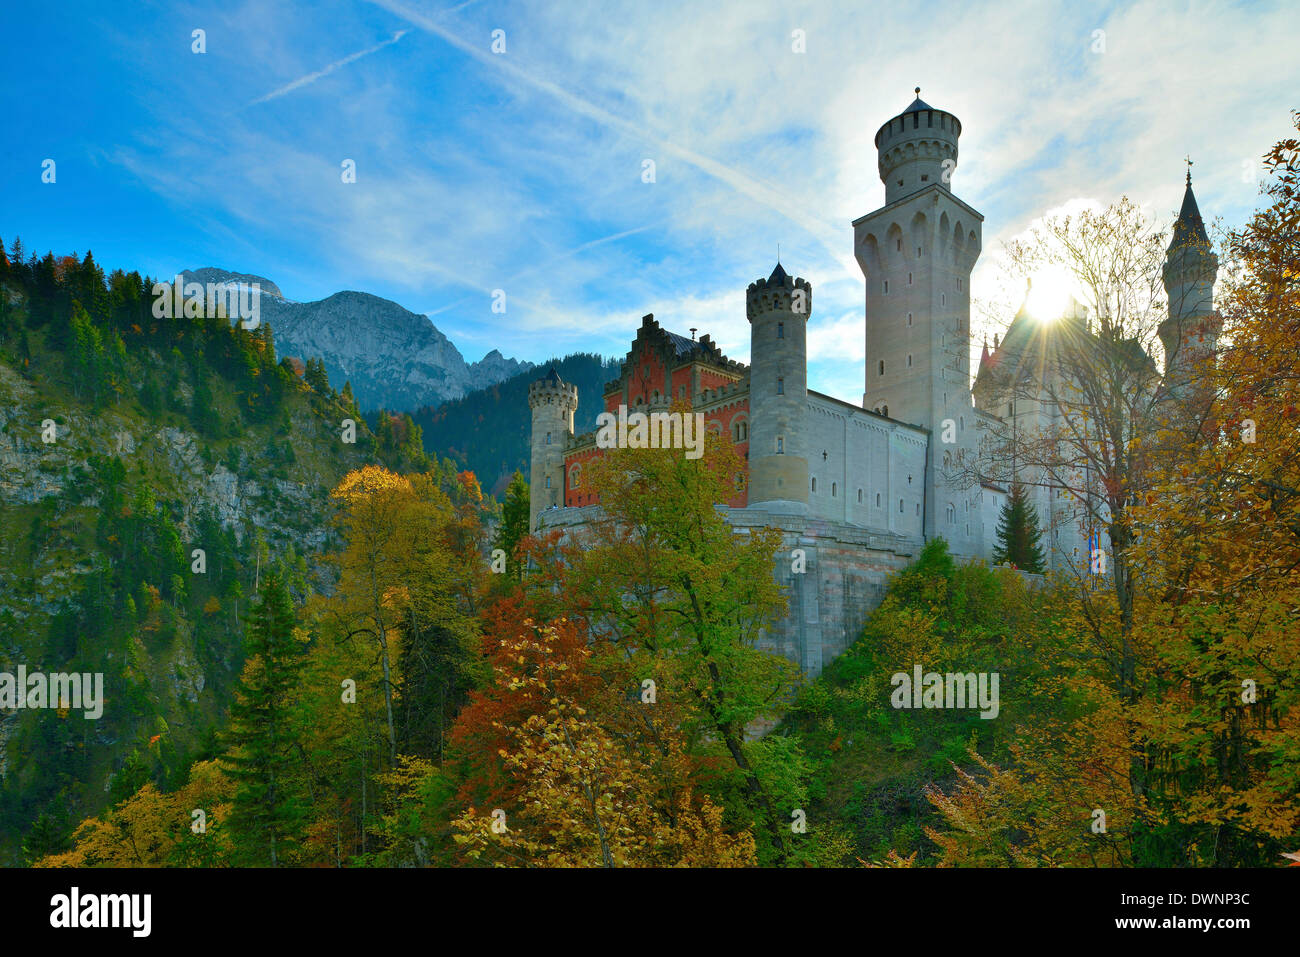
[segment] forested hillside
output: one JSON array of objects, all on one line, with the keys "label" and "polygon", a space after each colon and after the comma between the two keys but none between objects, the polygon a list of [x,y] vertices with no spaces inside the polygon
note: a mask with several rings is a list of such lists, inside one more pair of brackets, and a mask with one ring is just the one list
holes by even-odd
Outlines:
[{"label": "forested hillside", "polygon": [[[294,596],[332,589],[338,571],[321,559],[339,540],[330,523],[329,491],[350,468],[377,459],[400,467],[429,466],[417,439],[404,445],[401,419],[376,440],[348,398],[334,391],[313,364],[313,386],[302,379],[303,365],[277,360],[271,325],[247,332],[222,317],[154,319],[151,279],[118,271],[106,276],[91,256],[26,256],[17,239],[6,252],[0,244],[0,671],[11,673],[19,663],[33,670],[103,672],[107,704],[99,721],[58,711],[0,711],[0,861],[13,862],[21,852],[16,840],[36,824],[35,846],[150,781],[167,788],[184,779],[194,758],[211,752],[243,662],[242,618],[268,561],[285,565]],[[343,442],[343,422],[356,421],[355,443]]]},{"label": "forested hillside", "polygon": [[528,386],[553,366],[562,379],[579,387],[579,406],[575,416],[575,434],[594,430],[597,415],[603,410],[603,387],[618,375],[619,361],[581,353],[546,362],[495,385],[468,394],[433,408],[422,408],[411,417],[422,428],[426,451],[446,455],[478,475],[487,494],[500,497],[515,469],[527,476],[529,469],[531,413],[528,403]]}]

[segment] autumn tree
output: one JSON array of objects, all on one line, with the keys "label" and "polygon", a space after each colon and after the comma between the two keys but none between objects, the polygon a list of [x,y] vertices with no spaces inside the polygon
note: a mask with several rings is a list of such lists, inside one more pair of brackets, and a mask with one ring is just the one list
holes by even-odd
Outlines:
[{"label": "autumn tree", "polygon": [[[496,689],[525,703],[513,720],[493,722],[504,741],[498,752],[505,775],[516,783],[515,799],[502,808],[465,810],[452,824],[466,857],[505,865],[574,866],[742,866],[755,864],[753,836],[746,832],[732,835],[724,830],[722,810],[685,787],[657,804],[655,759],[610,732],[589,705],[588,697],[602,687],[586,670],[592,653],[586,642],[576,641],[574,625],[564,620],[534,629],[527,621],[521,635],[503,641],[495,657]],[[674,731],[664,729],[668,751],[679,754],[682,747]]]},{"label": "autumn tree", "polygon": [[1230,236],[1228,263],[1220,299],[1224,342],[1203,417],[1216,428],[1201,440],[1175,420],[1161,437],[1163,454],[1154,462],[1155,482],[1135,511],[1140,531],[1137,550],[1152,577],[1152,607],[1142,626],[1158,653],[1152,667],[1161,689],[1150,701],[1153,775],[1176,824],[1166,837],[1205,864],[1279,864],[1283,853],[1295,850],[1300,832],[1300,660],[1300,441],[1300,362],[1295,345],[1300,338],[1300,138],[1281,140],[1264,159],[1271,176],[1265,191],[1272,202]]},{"label": "autumn tree", "polygon": [[756,648],[757,638],[786,608],[772,570],[781,533],[774,529],[755,529],[741,536],[714,507],[733,498],[744,465],[729,440],[710,437],[704,456],[695,460],[672,448],[614,450],[591,466],[589,474],[606,516],[568,554],[570,608],[589,622],[594,634],[612,643],[637,679],[655,681],[659,700],[678,704],[684,733],[702,748],[718,747],[736,778],[738,808],[758,825],[757,840],[779,861],[786,857],[789,794],[772,793],[786,788],[792,766],[800,757],[774,740],[748,739],[758,722],[772,719],[788,700],[799,674],[786,658]]},{"label": "autumn tree", "polygon": [[[1007,249],[1015,269],[1029,276],[1048,268],[1068,275],[1088,308],[1059,317],[1018,314],[1004,340],[996,380],[983,386],[996,401],[1014,404],[1016,413],[991,430],[986,453],[1008,479],[1044,489],[1079,534],[1105,533],[1101,557],[1057,551],[1058,571],[1072,578],[1090,650],[1108,664],[1117,696],[1127,706],[1135,706],[1143,693],[1140,673],[1142,652],[1135,631],[1142,570],[1135,566],[1132,506],[1151,486],[1149,446],[1168,417],[1168,402],[1151,354],[1157,351],[1160,326],[1180,304],[1168,302],[1164,290],[1165,236],[1126,198],[1104,210],[1050,218]],[[1129,782],[1139,797],[1145,786],[1146,757],[1139,727],[1128,718],[1133,741]]]},{"label": "autumn tree", "polygon": [[217,760],[195,763],[184,786],[171,793],[160,792],[153,782],[146,782],[138,790],[97,817],[87,818],[75,831],[70,849],[40,858],[33,867],[101,867],[219,866],[229,860],[229,836],[225,827],[233,791],[233,782],[223,773]]},{"label": "autumn tree", "polygon": [[390,764],[397,761],[397,740],[393,701],[394,687],[392,638],[401,612],[399,605],[407,562],[402,547],[405,536],[404,520],[416,498],[409,479],[377,466],[367,466],[345,476],[330,496],[340,504],[339,520],[347,540],[346,550],[340,557],[340,580],[337,601],[331,610],[340,625],[344,641],[363,635],[375,643],[381,668]]}]

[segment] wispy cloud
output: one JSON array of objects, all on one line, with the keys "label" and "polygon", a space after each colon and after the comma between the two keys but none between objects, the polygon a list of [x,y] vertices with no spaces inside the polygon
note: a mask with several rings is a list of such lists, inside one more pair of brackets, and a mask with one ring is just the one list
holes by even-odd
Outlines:
[{"label": "wispy cloud", "polygon": [[397,43],[410,31],[402,30],[394,33],[392,37],[375,45],[334,62],[319,70],[301,77],[246,104],[249,107],[273,100],[310,84],[357,60]]},{"label": "wispy cloud", "polygon": [[653,145],[670,155],[680,159],[745,196],[781,214],[825,244],[832,253],[840,253],[835,244],[836,231],[833,225],[810,214],[788,194],[714,158],[670,140],[651,128],[618,115],[574,93],[557,83],[519,66],[509,59],[468,41],[432,18],[390,0],[369,0],[374,4],[436,36],[483,64],[498,70],[507,77],[549,96],[574,114]]}]

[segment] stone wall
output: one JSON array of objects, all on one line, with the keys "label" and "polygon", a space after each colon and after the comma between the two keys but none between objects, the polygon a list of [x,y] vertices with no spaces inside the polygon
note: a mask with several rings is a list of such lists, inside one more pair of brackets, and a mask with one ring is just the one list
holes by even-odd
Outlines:
[{"label": "stone wall", "polygon": [[[903,536],[794,514],[771,512],[755,507],[736,509],[718,506],[738,535],[749,535],[755,528],[772,527],[780,530],[783,538],[774,563],[774,575],[788,598],[787,616],[763,634],[758,646],[783,655],[800,666],[807,677],[817,677],[826,665],[856,641],[868,616],[882,601],[891,576],[914,561],[924,544],[919,536]],[[599,506],[546,510],[539,516],[546,527],[575,532],[602,515]],[[795,571],[795,549],[803,549],[802,572]]]}]

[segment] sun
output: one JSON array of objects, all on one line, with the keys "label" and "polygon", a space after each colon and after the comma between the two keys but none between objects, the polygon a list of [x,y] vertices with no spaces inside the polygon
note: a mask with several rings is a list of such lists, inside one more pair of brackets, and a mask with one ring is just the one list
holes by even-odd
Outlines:
[{"label": "sun", "polygon": [[1044,322],[1053,322],[1064,315],[1071,299],[1074,285],[1072,278],[1066,271],[1057,267],[1047,267],[1036,272],[1030,277],[1031,282],[1026,301],[1026,309],[1035,318]]}]

